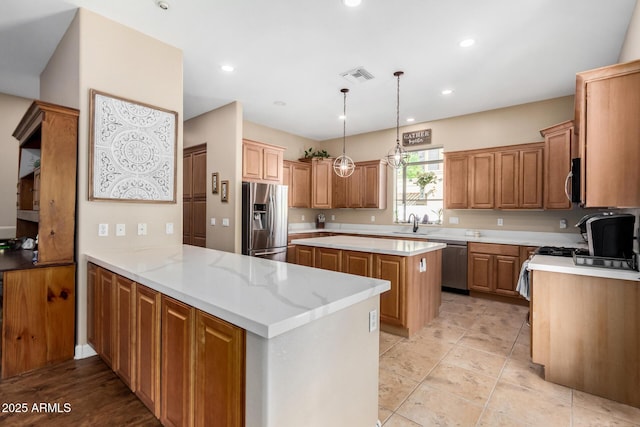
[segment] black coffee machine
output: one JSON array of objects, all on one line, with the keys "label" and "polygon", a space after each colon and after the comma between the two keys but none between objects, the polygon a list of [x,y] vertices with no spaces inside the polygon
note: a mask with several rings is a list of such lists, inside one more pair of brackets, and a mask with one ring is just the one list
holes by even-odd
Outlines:
[{"label": "black coffee machine", "polygon": [[599,257],[630,259],[634,257],[633,248],[633,237],[635,220],[635,216],[631,214],[617,214],[608,212],[586,215],[575,226],[579,227],[583,237],[588,242],[589,255]]}]

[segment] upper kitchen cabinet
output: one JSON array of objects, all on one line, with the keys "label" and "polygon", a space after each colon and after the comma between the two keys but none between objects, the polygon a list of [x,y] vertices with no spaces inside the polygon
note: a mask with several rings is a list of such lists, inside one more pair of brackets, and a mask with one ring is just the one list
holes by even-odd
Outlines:
[{"label": "upper kitchen cabinet", "polygon": [[283,156],[285,148],[244,139],[243,142],[243,162],[242,173],[243,181],[261,182],[282,184],[283,178]]},{"label": "upper kitchen cabinet", "polygon": [[20,142],[19,160],[18,197],[16,235],[34,238],[38,235],[38,263],[43,264],[74,262],[76,186],[78,110],[34,100],[12,135]]},{"label": "upper kitchen cabinet", "polygon": [[318,158],[314,158],[311,160],[312,182],[311,186],[312,199],[311,208],[328,209],[332,208],[332,175],[334,174],[333,169],[333,159]]},{"label": "upper kitchen cabinet", "polygon": [[362,208],[364,204],[363,191],[363,166],[356,164],[352,174],[348,177],[341,177],[336,174],[333,174],[333,189],[332,200],[333,208]]},{"label": "upper kitchen cabinet", "polygon": [[363,193],[363,207],[368,208],[385,209],[387,196],[387,175],[386,162],[379,160],[364,162],[358,162],[357,165],[362,167]]},{"label": "upper kitchen cabinet", "polygon": [[291,161],[284,161],[283,176],[283,184],[288,185],[288,206],[295,208],[311,208],[311,165],[307,163]]},{"label": "upper kitchen cabinet", "polygon": [[486,208],[490,209],[494,207],[494,188],[495,184],[494,177],[494,153],[490,152],[475,153],[469,157],[469,208]]},{"label": "upper kitchen cabinet", "polygon": [[585,207],[640,207],[640,60],[632,62],[614,65],[584,72],[577,74],[575,105],[581,163],[581,199]]},{"label": "upper kitchen cabinet", "polygon": [[495,207],[499,209],[538,209],[543,207],[543,144],[527,144],[516,146],[512,149],[496,151],[495,156]]},{"label": "upper kitchen cabinet", "polygon": [[[568,192],[567,186],[571,169],[572,150],[575,150],[574,137],[574,121],[567,121],[554,126],[540,130],[541,135],[545,138],[544,145],[544,209],[571,209],[572,205]],[[579,179],[578,176],[572,179]]]},{"label": "upper kitchen cabinet", "polygon": [[445,209],[464,209],[468,208],[468,157],[466,154],[448,153],[444,153],[445,185]]}]

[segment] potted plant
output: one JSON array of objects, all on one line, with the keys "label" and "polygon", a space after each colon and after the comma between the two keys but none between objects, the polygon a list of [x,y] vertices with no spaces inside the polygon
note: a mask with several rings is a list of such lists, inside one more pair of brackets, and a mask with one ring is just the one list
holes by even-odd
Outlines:
[{"label": "potted plant", "polygon": [[426,194],[425,189],[427,185],[437,183],[437,178],[434,172],[428,172],[424,171],[418,173],[415,180],[414,179],[414,184],[418,185],[420,189],[420,198],[424,199],[424,198],[435,193],[436,189],[435,187],[431,188]]},{"label": "potted plant", "polygon": [[328,158],[330,157],[329,153],[325,150],[316,150],[315,152],[311,146],[310,148],[304,151],[304,159],[323,158]]}]

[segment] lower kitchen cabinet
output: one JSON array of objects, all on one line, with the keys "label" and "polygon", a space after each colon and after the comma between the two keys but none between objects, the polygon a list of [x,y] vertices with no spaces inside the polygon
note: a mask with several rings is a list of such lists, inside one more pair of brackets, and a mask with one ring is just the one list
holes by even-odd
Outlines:
[{"label": "lower kitchen cabinet", "polygon": [[89,264],[87,279],[89,302],[88,318],[90,343],[102,358],[122,379],[165,426],[209,426],[213,425],[244,426],[245,402],[245,363],[246,331],[197,309],[93,264]]},{"label": "lower kitchen cabinet", "polygon": [[375,277],[381,279],[391,281],[391,289],[380,296],[380,321],[396,326],[401,326],[405,323],[406,285],[406,258],[394,255],[382,255],[376,254],[374,257],[375,268]]},{"label": "lower kitchen cabinet", "polygon": [[342,252],[342,272],[367,277],[373,277],[373,255],[374,254],[354,251],[344,250]]},{"label": "lower kitchen cabinet", "polygon": [[12,270],[3,272],[2,346],[0,350],[1,356],[1,377],[6,378],[55,363],[73,358],[75,343],[75,264],[61,266],[32,268],[24,270]]},{"label": "lower kitchen cabinet", "polygon": [[192,424],[192,402],[193,384],[192,361],[194,356],[192,348],[193,340],[193,323],[196,310],[185,304],[163,295],[162,300],[161,339],[161,415],[160,420],[164,426],[188,426]]},{"label": "lower kitchen cabinet", "polygon": [[322,269],[341,272],[342,270],[342,251],[338,249],[334,249],[317,247],[314,250],[314,266]]},{"label": "lower kitchen cabinet", "polygon": [[502,296],[521,298],[516,289],[519,274],[521,266],[521,246],[513,245],[491,244],[470,242],[468,246],[468,286],[471,291],[475,291]]},{"label": "lower kitchen cabinet", "polygon": [[245,331],[229,323],[208,314],[198,311],[196,317],[195,395],[195,426],[244,426],[245,365],[244,361],[245,347]]},{"label": "lower kitchen cabinet", "polygon": [[161,294],[147,287],[137,284],[135,295],[135,354],[136,366],[135,375],[136,379],[134,391],[136,395],[156,417],[160,418],[160,352]]}]

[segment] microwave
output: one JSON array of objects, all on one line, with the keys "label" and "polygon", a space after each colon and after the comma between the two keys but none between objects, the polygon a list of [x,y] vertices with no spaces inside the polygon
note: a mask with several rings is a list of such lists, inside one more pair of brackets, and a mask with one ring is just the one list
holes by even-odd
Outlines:
[{"label": "microwave", "polygon": [[571,170],[567,178],[567,181],[571,180],[570,187],[570,194],[567,189],[567,183],[565,183],[565,191],[567,192],[567,196],[572,203],[581,203],[581,191],[580,187],[581,173],[581,158],[573,158],[571,161]]}]

